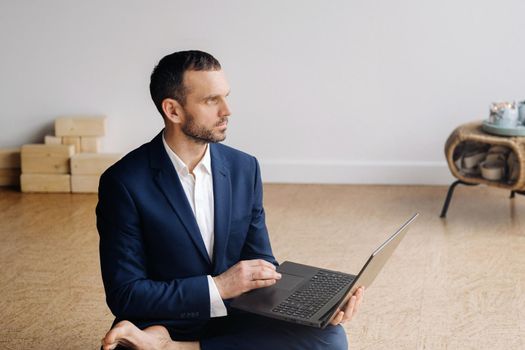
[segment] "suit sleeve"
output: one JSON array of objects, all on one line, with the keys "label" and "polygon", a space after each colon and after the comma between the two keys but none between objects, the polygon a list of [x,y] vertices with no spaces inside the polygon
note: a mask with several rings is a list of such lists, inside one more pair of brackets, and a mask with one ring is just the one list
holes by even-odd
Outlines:
[{"label": "suit sleeve", "polygon": [[147,262],[143,237],[146,233],[141,230],[141,221],[140,214],[134,201],[127,188],[119,181],[106,172],[101,178],[99,188],[99,201],[96,209],[97,219],[97,226],[100,237],[100,259],[107,304],[116,317],[122,319],[172,319],[189,320],[206,319],[210,317],[210,304],[207,275],[164,281],[157,281],[148,278],[147,269]]},{"label": "suit sleeve", "polygon": [[278,264],[273,254],[265,221],[265,213],[263,205],[263,189],[259,164],[257,160],[253,158],[255,164],[253,196],[252,211],[252,215],[248,233],[246,239],[241,256],[241,260],[258,259],[264,259],[277,266]]}]

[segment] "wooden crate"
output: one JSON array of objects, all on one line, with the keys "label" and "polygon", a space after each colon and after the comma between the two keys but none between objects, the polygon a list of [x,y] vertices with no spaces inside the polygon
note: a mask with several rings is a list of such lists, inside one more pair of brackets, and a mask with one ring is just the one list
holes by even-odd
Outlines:
[{"label": "wooden crate", "polygon": [[48,145],[51,144],[62,144],[62,137],[53,136],[49,135],[46,135],[44,139],[44,143]]},{"label": "wooden crate", "polygon": [[81,136],[80,139],[80,152],[85,153],[99,153],[100,151],[100,142],[101,138],[99,137],[85,136]]},{"label": "wooden crate", "polygon": [[21,174],[20,178],[21,192],[71,192],[70,174]]},{"label": "wooden crate", "polygon": [[23,174],[68,174],[70,171],[70,166],[69,159],[74,153],[74,146],[70,145],[56,145],[34,144],[22,146],[21,153],[21,168]]},{"label": "wooden crate", "polygon": [[71,191],[74,193],[98,193],[98,188],[100,177],[100,175],[71,175]]},{"label": "wooden crate", "polygon": [[0,169],[0,186],[18,186],[20,183],[20,177],[21,173],[19,167],[18,169],[14,168],[16,169]]},{"label": "wooden crate", "polygon": [[74,155],[71,159],[71,174],[76,175],[99,175],[103,173],[106,169],[117,161],[121,158],[121,154],[103,153],[81,153]]},{"label": "wooden crate", "polygon": [[67,145],[73,145],[74,147],[75,153],[80,153],[81,149],[81,138],[78,136],[63,136],[62,139],[62,144]]},{"label": "wooden crate", "polygon": [[100,116],[87,117],[82,117],[60,117],[55,120],[55,136],[104,136],[106,129],[106,117]]},{"label": "wooden crate", "polygon": [[20,149],[18,148],[6,148],[4,149],[0,149],[0,169],[11,169],[20,168],[21,163],[20,156]]}]

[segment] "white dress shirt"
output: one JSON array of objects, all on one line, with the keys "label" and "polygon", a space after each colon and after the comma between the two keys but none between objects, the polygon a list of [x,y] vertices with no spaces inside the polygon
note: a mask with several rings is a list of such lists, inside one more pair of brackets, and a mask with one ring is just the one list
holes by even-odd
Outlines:
[{"label": "white dress shirt", "polygon": [[[187,165],[183,162],[169,146],[166,141],[163,133],[163,143],[177,173],[189,203],[194,214],[210,260],[213,261],[214,233],[214,208],[213,183],[211,167],[210,149],[208,145],[203,157],[193,170],[193,174],[189,172]],[[210,316],[213,317],[227,316],[227,310],[212,277],[207,275],[210,299]]]}]

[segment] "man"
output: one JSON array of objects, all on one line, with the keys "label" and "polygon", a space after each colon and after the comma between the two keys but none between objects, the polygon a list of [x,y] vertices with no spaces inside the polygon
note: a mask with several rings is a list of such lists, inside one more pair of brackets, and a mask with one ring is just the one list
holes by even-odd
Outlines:
[{"label": "man", "polygon": [[124,346],[135,349],[347,349],[346,335],[339,323],[350,319],[361,302],[363,291],[359,290],[330,326],[323,330],[276,321],[228,309],[229,300],[247,291],[272,285],[280,278],[269,241],[262,202],[262,186],[259,167],[255,158],[219,143],[225,139],[230,112],[226,99],[230,92],[228,83],[219,63],[212,55],[198,51],[175,52],[163,58],[152,72],[150,87],[151,96],[165,123],[165,129],[150,142],[131,152],[102,175],[99,188],[99,202],[97,206],[97,225],[100,236],[100,258],[107,303],[116,318],[111,329],[102,340],[103,350]]}]

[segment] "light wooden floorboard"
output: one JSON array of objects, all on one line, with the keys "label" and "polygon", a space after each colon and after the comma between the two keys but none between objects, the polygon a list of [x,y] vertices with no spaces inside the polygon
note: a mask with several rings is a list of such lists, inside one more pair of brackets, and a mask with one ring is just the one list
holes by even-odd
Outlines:
[{"label": "light wooden floorboard", "polygon": [[[414,212],[419,211],[421,215],[372,287],[367,290],[364,303],[356,319],[345,326],[352,349],[525,349],[525,196],[519,196],[511,200],[504,190],[482,187],[457,187],[446,221],[438,218],[447,188],[437,186],[265,185],[265,203],[268,225],[274,252],[279,261],[288,260],[356,273],[372,251]],[[113,319],[105,304],[98,259],[98,236],[95,225],[96,195],[48,194],[23,194],[9,190],[0,190],[0,349],[95,349]]]}]

